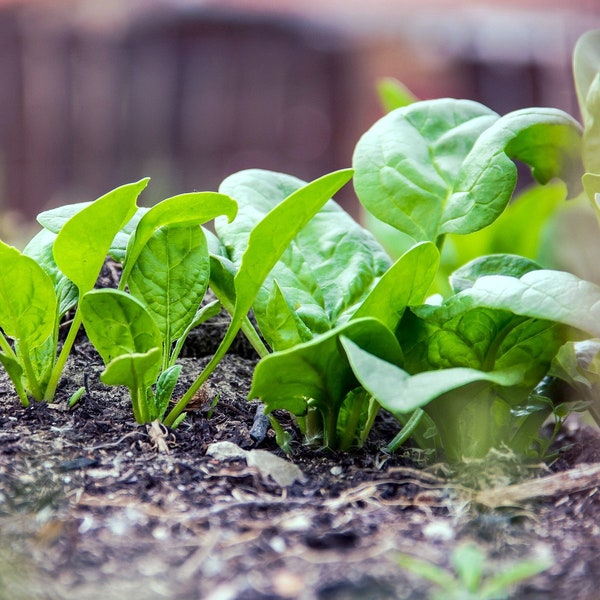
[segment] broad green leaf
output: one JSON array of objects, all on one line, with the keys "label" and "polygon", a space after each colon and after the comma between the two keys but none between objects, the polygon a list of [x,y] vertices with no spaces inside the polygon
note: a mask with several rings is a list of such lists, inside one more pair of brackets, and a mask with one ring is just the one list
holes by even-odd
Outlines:
[{"label": "broad green leaf", "polygon": [[393,111],[378,121],[361,137],[354,152],[353,165],[355,169],[354,186],[360,201],[378,219],[393,226],[417,241],[436,241],[441,229],[443,210],[465,159],[479,136],[499,118],[497,114],[481,104],[464,100],[440,99],[417,102]]},{"label": "broad green leaf", "polygon": [[580,193],[583,168],[581,161],[581,127],[572,117],[560,110],[547,108],[531,108],[512,112],[502,117],[481,134],[464,160],[458,175],[451,188],[449,197],[441,217],[440,232],[464,234],[479,230],[493,222],[502,212],[510,199],[517,181],[517,168],[513,161],[518,160],[530,166],[534,177],[541,184],[547,183],[554,177],[559,177],[565,181],[571,198]]},{"label": "broad green leaf", "polygon": [[486,382],[506,386],[513,386],[520,382],[522,375],[521,368],[514,368],[504,371],[486,372],[475,369],[459,367],[422,372],[412,375],[395,364],[377,356],[344,335],[341,340],[354,374],[363,387],[373,395],[385,409],[393,413],[406,414],[425,406],[438,397],[450,391],[475,382]]},{"label": "broad green leaf", "polygon": [[577,40],[573,55],[573,69],[575,84],[579,106],[585,128],[583,150],[583,159],[586,171],[596,174],[600,174],[600,30],[593,30],[585,33]]},{"label": "broad green leaf", "polygon": [[340,336],[344,336],[374,355],[389,357],[393,360],[400,361],[402,357],[400,348],[392,332],[376,319],[365,318],[353,320],[307,342],[286,350],[269,355],[260,361],[255,370],[249,398],[259,398],[265,403],[267,412],[277,409],[285,409],[298,416],[305,415],[310,402],[319,408],[323,414],[336,416],[343,400],[347,393],[356,388],[358,384],[339,341]]},{"label": "broad green leaf", "polygon": [[125,286],[130,272],[136,262],[141,251],[157,229],[166,225],[199,225],[209,221],[220,215],[226,215],[228,219],[233,219],[237,211],[237,205],[232,199],[225,195],[212,192],[199,192],[178,195],[160,202],[145,213],[139,222],[134,232],[129,239],[125,264],[122,276],[121,289]]},{"label": "broad green leaf", "polygon": [[519,279],[498,275],[479,278],[471,288],[459,294],[464,296],[464,301],[476,306],[507,310],[517,315],[550,320],[578,329],[600,338],[600,286],[581,279],[570,273],[551,270],[539,270],[527,273]]},{"label": "broad green leaf", "polygon": [[386,112],[390,112],[395,109],[403,107],[416,102],[418,99],[403,83],[393,78],[382,78],[377,83],[377,91],[381,104]]},{"label": "broad green leaf", "polygon": [[75,215],[92,204],[92,202],[82,202],[80,203],[72,203],[42,212],[37,215],[36,219],[40,225],[49,231],[57,235],[66,222]]},{"label": "broad green leaf", "polygon": [[59,302],[59,318],[61,317],[77,303],[78,295],[77,287],[60,271],[55,262],[53,254],[53,245],[57,235],[44,228],[31,240],[23,250],[23,254],[31,257],[37,262],[52,279],[56,295]]},{"label": "broad green leaf", "polygon": [[119,355],[110,360],[100,377],[101,381],[107,385],[123,385],[133,389],[138,389],[145,388],[155,382],[160,372],[161,352],[160,348],[153,348],[144,353],[132,353]]},{"label": "broad green leaf", "polygon": [[[266,278],[293,240],[323,206],[352,176],[352,170],[347,169],[328,174],[298,189],[268,212],[250,231],[247,246],[241,258],[239,269],[234,279],[236,294],[236,305],[233,320],[242,318],[247,314],[255,300]],[[343,288],[344,280],[338,283]]]},{"label": "broad green leaf", "polygon": [[144,354],[154,348],[162,347],[162,337],[160,331],[142,303],[124,292],[111,289],[101,289],[91,291],[84,295],[80,302],[84,325],[89,339],[107,364],[115,358],[125,354]]},{"label": "broad green leaf", "polygon": [[466,234],[476,231],[492,223],[504,210],[513,192],[517,176],[514,160],[519,160],[531,166],[534,177],[542,184],[554,177],[562,177],[573,194],[579,193],[582,174],[580,128],[576,121],[562,111],[542,108],[516,111],[500,118],[490,110],[474,102],[443,99],[416,103],[394,111],[375,124],[360,140],[354,153],[355,187],[360,200],[375,216],[417,240],[437,241],[438,236],[448,233]]},{"label": "broad green leaf", "polygon": [[[55,234],[59,233],[65,223],[73,216],[92,204],[92,202],[84,202],[61,206],[38,214],[37,221],[47,230]],[[150,209],[146,207],[138,207],[135,213],[129,221],[122,227],[113,240],[110,248],[108,254],[117,261],[122,263],[124,261],[126,250],[131,233],[135,230],[140,219]]]},{"label": "broad green leaf", "polygon": [[528,272],[543,268],[533,261],[518,255],[508,254],[493,254],[479,257],[469,262],[452,273],[450,280],[453,291],[456,293],[472,287],[476,280],[482,276],[493,275],[504,275],[518,278]]},{"label": "broad green leaf", "polygon": [[98,199],[69,219],[61,228],[54,243],[54,257],[58,267],[79,289],[80,295],[93,288],[116,234],[135,215],[137,198],[148,182],[148,178],[138,182],[119,187]]},{"label": "broad green leaf", "polygon": [[0,265],[2,265],[2,274],[0,278],[0,326],[6,335],[18,341],[27,352],[44,343],[47,338],[53,334],[57,319],[57,300],[51,278],[34,259],[21,253],[16,249],[0,241]]},{"label": "broad green leaf", "polygon": [[413,308],[398,328],[398,337],[405,353],[405,369],[411,373],[433,369],[470,368],[485,371],[505,371],[514,367],[521,369],[522,385],[534,386],[546,373],[553,357],[564,340],[562,329],[550,321],[515,315],[508,311],[484,307],[473,307],[469,299],[459,294],[451,298],[441,306],[426,305]]},{"label": "broad green leaf", "polygon": [[436,275],[439,263],[439,252],[433,243],[424,242],[416,245],[401,256],[380,279],[351,318],[372,317],[377,318],[389,328],[394,331],[407,306],[421,304],[425,299],[428,291]]},{"label": "broad green leaf", "polygon": [[[266,317],[269,303],[273,301],[273,288],[275,279],[285,300],[312,333],[323,333],[347,318],[347,313],[353,311],[390,264],[389,258],[370,233],[361,227],[331,199],[299,230],[286,248],[261,287],[253,304],[254,311],[262,331],[271,343],[268,333],[276,328]],[[238,217],[230,224],[225,224],[221,218],[216,220],[216,229],[234,264],[239,266],[249,241],[250,233],[266,214],[275,209],[291,194],[299,192],[306,184],[292,176],[260,170],[251,170],[238,173],[226,179],[219,188],[237,199],[240,207]],[[278,226],[282,230],[293,222],[291,213],[289,218],[284,217]],[[341,172],[343,179],[349,178],[349,172]]]},{"label": "broad green leaf", "polygon": [[200,226],[168,226],[158,229],[147,241],[141,250],[128,279],[128,283],[131,293],[143,303],[161,332],[166,352],[170,352],[171,344],[183,334],[189,323],[193,320],[207,289],[209,277],[209,258],[206,240]]}]

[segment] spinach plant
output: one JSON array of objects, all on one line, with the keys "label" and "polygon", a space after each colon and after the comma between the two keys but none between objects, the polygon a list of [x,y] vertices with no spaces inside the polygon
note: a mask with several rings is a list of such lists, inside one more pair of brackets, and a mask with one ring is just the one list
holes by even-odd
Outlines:
[{"label": "spinach plant", "polygon": [[[173,427],[189,402],[223,357],[238,333],[248,322],[248,313],[260,292],[265,280],[297,234],[305,227],[331,196],[350,180],[353,172],[349,169],[330,173],[294,190],[289,190],[289,195],[281,202],[269,210],[251,229],[237,271],[226,257],[215,257],[211,264],[211,287],[231,315],[230,324],[217,350],[203,371],[166,417],[165,424]],[[249,337],[261,355],[268,352],[252,328],[248,326]]]},{"label": "spinach plant", "polygon": [[[128,240],[119,290],[106,289],[89,291],[80,302],[85,330],[107,366],[100,379],[108,385],[126,385],[130,391],[134,416],[138,422],[143,423],[164,418],[181,370],[176,361],[188,332],[221,309],[216,301],[200,308],[209,281],[209,258],[206,237],[199,225],[221,214],[233,219],[237,209],[236,203],[225,195],[208,192],[179,195],[159,203],[143,213]],[[125,286],[129,286],[130,294],[124,293]]]},{"label": "spinach plant", "polygon": [[[364,207],[402,233],[409,248],[396,263],[374,273],[360,266],[353,274],[354,303],[318,328],[308,317],[302,318],[307,290],[315,299],[324,288],[341,296],[347,289],[337,290],[335,281],[346,281],[334,272],[326,234],[315,235],[310,246],[311,260],[295,260],[295,247],[273,275],[272,287],[264,291],[264,303],[255,307],[261,331],[268,332],[271,325],[284,311],[295,335],[258,363],[250,395],[264,400],[268,411],[283,407],[297,416],[306,436],[329,446],[349,447],[364,440],[379,404],[400,418],[420,445],[442,444],[452,461],[465,456],[482,456],[494,445],[509,444],[518,453],[528,453],[544,419],[552,410],[552,401],[535,392],[566,335],[560,326],[573,318],[545,304],[538,312],[524,312],[527,301],[517,295],[506,306],[482,301],[482,281],[500,275],[500,283],[508,285],[531,273],[546,273],[533,262],[503,254],[469,265],[455,275],[452,296],[438,307],[423,304],[438,267],[439,252],[448,233],[465,235],[483,229],[501,215],[511,198],[516,182],[516,159],[531,165],[533,176],[542,183],[561,176],[573,196],[581,189],[581,126],[565,112],[551,109],[520,110],[502,117],[474,101],[444,100],[405,103],[375,124],[360,140],[354,153],[355,189]],[[560,291],[569,294],[583,283],[576,279],[565,281]],[[330,270],[319,281],[312,264],[326,264]],[[297,296],[299,274],[307,281],[302,299]],[[354,261],[344,255],[340,272]],[[317,300],[311,315],[328,304]],[[596,288],[582,302],[595,300]],[[521,293],[526,299],[532,290],[524,286]],[[354,244],[358,256],[365,246]],[[294,281],[293,285],[280,285],[280,281]],[[578,323],[586,331],[591,323]],[[432,423],[437,433],[431,438]]]},{"label": "spinach plant", "polygon": [[407,554],[398,555],[398,564],[404,569],[434,584],[438,588],[430,595],[431,600],[505,600],[510,598],[514,587],[551,567],[554,561],[549,553],[505,565],[490,572],[486,566],[487,558],[484,551],[472,544],[460,544],[453,549],[450,556],[452,570],[445,569],[423,559]]},{"label": "spinach plant", "polygon": [[[32,239],[23,252],[0,242],[0,263],[3,267],[0,282],[0,361],[9,374],[22,404],[27,407],[30,398],[40,401],[52,401],[63,369],[81,323],[81,310],[77,307],[64,342],[59,352],[59,325],[61,317],[77,303],[78,298],[93,288],[115,235],[133,216],[138,196],[147,184],[146,179],[115,189],[62,221],[60,233],[54,233],[46,229]],[[43,224],[48,220],[51,227],[52,216],[41,214],[39,220]]]},{"label": "spinach plant", "polygon": [[[260,351],[265,346],[249,323],[247,314],[267,275],[296,234],[337,190],[350,179],[352,171],[344,170],[327,175],[294,191],[286,200],[269,212],[252,228],[239,269],[233,275],[225,258],[218,257],[220,244],[212,235],[200,228],[200,224],[222,214],[231,221],[237,212],[237,203],[226,194],[207,192],[181,195],[166,200],[149,209],[141,209],[136,213],[134,225],[122,230],[114,243],[114,253],[123,257],[123,270],[118,290],[107,289],[90,291],[81,297],[80,310],[88,336],[103,358],[106,368],[100,379],[110,385],[126,385],[130,391],[135,419],[141,423],[159,419],[173,428],[185,417],[184,408],[222,358],[239,330],[243,327]],[[167,415],[167,410],[181,370],[176,361],[188,332],[221,309],[218,302],[199,308],[209,281],[232,314],[231,323],[217,351],[202,373]],[[210,257],[209,242],[217,256]],[[60,226],[62,215],[54,215]]]},{"label": "spinach plant", "polygon": [[[258,366],[252,393],[261,397],[269,411],[286,407],[297,416],[299,424],[309,439],[344,448],[364,441],[379,407],[368,395],[357,391],[359,385],[345,361],[340,361],[338,337],[341,331],[364,340],[376,352],[380,353],[393,342],[380,321],[372,317],[377,314],[392,329],[408,304],[422,302],[436,272],[438,252],[432,243],[419,244],[393,264],[371,234],[360,226],[333,201],[329,200],[293,238],[260,287],[252,305],[260,331],[268,347],[263,350],[263,359]],[[224,181],[220,189],[236,198],[240,206],[238,218],[229,224],[217,219],[216,230],[224,246],[222,264],[228,266],[225,272],[236,272],[243,258],[248,239],[257,223],[283,202],[286,195],[302,188],[305,183],[289,175],[257,170],[237,173]],[[312,392],[300,394],[303,380]],[[215,287],[225,288],[221,281]],[[270,348],[275,354],[267,355]]]}]

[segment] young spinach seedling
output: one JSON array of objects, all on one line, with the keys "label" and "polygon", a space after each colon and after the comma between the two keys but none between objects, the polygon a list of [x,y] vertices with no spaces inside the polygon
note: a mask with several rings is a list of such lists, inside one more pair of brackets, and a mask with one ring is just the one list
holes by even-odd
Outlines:
[{"label": "young spinach seedling", "polygon": [[[116,189],[91,203],[79,207],[75,214],[62,222],[58,234],[44,230],[30,242],[23,253],[0,242],[0,263],[3,273],[0,283],[0,351],[0,361],[7,371],[23,405],[27,407],[30,397],[38,401],[51,401],[54,397],[59,380],[81,322],[81,312],[78,306],[59,354],[58,330],[60,319],[86,292],[93,288],[115,235],[132,217],[136,208],[136,199],[147,184],[148,178]],[[46,217],[43,213],[39,218],[43,225]]]}]

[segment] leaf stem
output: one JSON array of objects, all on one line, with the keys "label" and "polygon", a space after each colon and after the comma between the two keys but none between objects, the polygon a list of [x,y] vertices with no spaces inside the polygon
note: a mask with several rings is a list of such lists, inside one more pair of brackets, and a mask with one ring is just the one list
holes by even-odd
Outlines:
[{"label": "leaf stem", "polygon": [[387,449],[390,453],[395,451],[409,439],[421,421],[425,414],[424,410],[419,408],[414,411],[409,419],[403,426],[401,430],[387,446]]},{"label": "leaf stem", "polygon": [[53,368],[43,397],[44,401],[49,402],[54,398],[59,381],[79,329],[82,322],[82,318],[79,303],[68,333],[57,360]]},{"label": "leaf stem", "polygon": [[[24,389],[20,378],[12,375],[10,371],[6,369],[10,379],[11,380],[19,398],[22,406],[26,409],[29,405],[29,399]],[[0,330],[0,350],[2,350],[9,360],[11,360],[18,364],[20,364],[18,359],[8,341]]]},{"label": "leaf stem", "polygon": [[170,428],[179,416],[184,410],[201,386],[208,378],[226,353],[240,328],[239,321],[232,320],[226,332],[224,337],[212,358],[188,390],[166,417],[163,423]]},{"label": "leaf stem", "polygon": [[366,397],[366,393],[363,389],[357,392],[352,391],[349,393],[353,396],[349,400],[355,400],[354,405],[351,410],[347,423],[341,438],[339,446],[342,451],[346,451],[349,450],[355,438],[356,432],[359,422],[364,402]]},{"label": "leaf stem", "polygon": [[252,346],[256,351],[260,358],[262,358],[270,354],[269,350],[263,342],[255,328],[247,316],[242,323],[241,329],[248,340]]}]

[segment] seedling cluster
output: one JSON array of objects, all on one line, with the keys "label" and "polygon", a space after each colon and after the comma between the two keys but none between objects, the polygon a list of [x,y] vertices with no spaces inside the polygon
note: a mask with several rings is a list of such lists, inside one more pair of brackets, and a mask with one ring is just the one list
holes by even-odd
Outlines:
[{"label": "seedling cluster", "polygon": [[[136,203],[148,179],[120,187],[91,203],[68,205],[38,215],[43,229],[21,252],[0,242],[0,361],[10,376],[22,404],[51,400],[81,324],[105,363],[102,382],[129,387],[135,419],[141,424],[158,419],[173,428],[185,417],[186,407],[242,329],[261,358],[255,370],[250,397],[262,399],[267,415],[277,409],[290,411],[309,443],[347,450],[364,443],[381,406],[396,416],[402,428],[392,448],[410,437],[421,448],[441,448],[451,461],[485,456],[491,448],[504,446],[523,456],[544,454],[549,444],[538,436],[542,423],[552,414],[559,425],[572,408],[587,409],[598,418],[596,393],[600,379],[600,287],[571,274],[542,268],[537,262],[517,252],[474,256],[450,275],[449,284],[440,285],[440,258],[447,242],[492,231],[521,200],[511,203],[517,181],[516,160],[529,166],[538,185],[535,198],[575,197],[585,193],[597,211],[600,204],[600,31],[582,36],[574,54],[574,73],[584,125],[562,111],[549,108],[524,109],[501,116],[475,101],[447,99],[418,101],[388,82],[382,91],[389,112],[365,133],[356,146],[352,168],[330,173],[308,184],[286,174],[251,169],[229,176],[216,192],[182,194],[145,209]],[[213,357],[185,395],[172,399],[182,366],[176,362],[188,333],[225,307],[232,321]],[[358,224],[331,197],[351,179],[362,206],[390,230],[399,256],[394,260],[369,231]],[[93,289],[107,254],[124,266],[119,289]],[[59,344],[58,327],[69,310],[74,313],[65,342]],[[557,380],[574,390],[569,404],[555,390]],[[202,303],[209,286],[218,301]],[[216,235],[201,226],[214,219]],[[521,233],[530,225],[520,220]],[[252,310],[257,326],[247,317]]]}]

